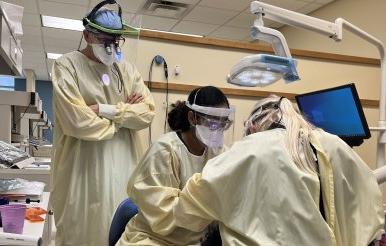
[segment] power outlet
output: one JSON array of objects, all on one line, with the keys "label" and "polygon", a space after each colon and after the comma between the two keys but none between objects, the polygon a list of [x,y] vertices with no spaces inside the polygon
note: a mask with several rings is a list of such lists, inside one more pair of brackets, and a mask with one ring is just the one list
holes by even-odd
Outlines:
[{"label": "power outlet", "polygon": [[177,76],[181,74],[181,66],[179,65],[175,65],[174,69],[174,73],[176,77]]}]

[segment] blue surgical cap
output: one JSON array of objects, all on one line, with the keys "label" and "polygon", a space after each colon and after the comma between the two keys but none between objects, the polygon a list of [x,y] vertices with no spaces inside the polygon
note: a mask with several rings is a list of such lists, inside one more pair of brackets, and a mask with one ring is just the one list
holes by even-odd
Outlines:
[{"label": "blue surgical cap", "polygon": [[122,22],[121,18],[116,11],[111,10],[107,9],[99,9],[95,14],[92,21],[94,23],[105,28],[117,30],[119,30],[123,28]]}]

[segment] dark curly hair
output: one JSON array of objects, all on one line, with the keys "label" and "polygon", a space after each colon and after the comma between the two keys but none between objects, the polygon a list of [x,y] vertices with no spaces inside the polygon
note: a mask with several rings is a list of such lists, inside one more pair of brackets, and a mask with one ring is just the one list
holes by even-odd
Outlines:
[{"label": "dark curly hair", "polygon": [[[201,106],[213,107],[223,105],[227,105],[229,108],[229,102],[225,95],[221,90],[216,87],[212,86],[206,86],[204,87],[200,87],[193,90],[189,95],[188,100],[190,104],[194,103]],[[168,123],[170,127],[173,131],[179,131],[184,132],[190,129],[190,124],[188,118],[188,112],[192,110],[185,105],[185,101],[178,101],[172,105],[172,110],[168,114]]]}]

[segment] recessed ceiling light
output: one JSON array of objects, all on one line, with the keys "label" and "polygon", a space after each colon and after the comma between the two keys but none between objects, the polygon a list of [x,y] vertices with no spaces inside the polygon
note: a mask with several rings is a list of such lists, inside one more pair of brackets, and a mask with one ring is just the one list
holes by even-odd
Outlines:
[{"label": "recessed ceiling light", "polygon": [[62,29],[78,31],[83,31],[84,29],[84,25],[83,27],[82,21],[73,19],[64,18],[51,16],[41,15],[41,18],[43,27],[48,27]]},{"label": "recessed ceiling light", "polygon": [[152,29],[141,28],[141,30],[143,30],[157,32],[163,33],[174,34],[186,36],[193,37],[200,37],[200,38],[204,37],[203,35],[199,35],[191,34],[183,33],[175,32],[163,31]]},{"label": "recessed ceiling light", "polygon": [[62,56],[64,54],[52,53],[47,53],[47,58],[49,59],[53,59],[54,60]]},{"label": "recessed ceiling light", "polygon": [[[51,16],[41,15],[42,23],[43,27],[49,27],[62,29],[79,31],[83,31],[84,27],[82,21],[73,19],[64,18]],[[151,31],[156,32],[174,34],[187,36],[194,37],[204,37],[201,35],[189,34],[185,33],[171,32],[167,31],[163,31],[152,29],[141,28],[141,30]]]}]

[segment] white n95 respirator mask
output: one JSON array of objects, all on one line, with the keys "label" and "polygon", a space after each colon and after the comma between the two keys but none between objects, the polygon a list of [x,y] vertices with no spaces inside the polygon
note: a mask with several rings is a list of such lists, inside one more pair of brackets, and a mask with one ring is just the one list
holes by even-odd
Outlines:
[{"label": "white n95 respirator mask", "polygon": [[111,50],[110,54],[107,53],[106,48],[104,44],[91,44],[93,52],[95,56],[99,61],[108,66],[110,66],[115,62],[117,62],[116,51],[112,44],[111,46]]},{"label": "white n95 respirator mask", "polygon": [[211,131],[209,127],[201,125],[195,125],[196,137],[204,144],[208,147],[211,148],[219,148],[223,146],[224,142],[224,130],[222,129],[212,130]]}]

